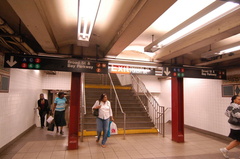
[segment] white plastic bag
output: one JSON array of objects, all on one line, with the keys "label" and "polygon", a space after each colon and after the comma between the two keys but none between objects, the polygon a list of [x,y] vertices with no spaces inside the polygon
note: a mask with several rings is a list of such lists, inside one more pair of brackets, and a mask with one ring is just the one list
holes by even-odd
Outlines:
[{"label": "white plastic bag", "polygon": [[52,117],[54,116],[49,116],[47,120],[48,123],[51,124],[54,118]]},{"label": "white plastic bag", "polygon": [[117,126],[113,121],[110,126],[110,131],[111,135],[118,134],[118,131]]}]

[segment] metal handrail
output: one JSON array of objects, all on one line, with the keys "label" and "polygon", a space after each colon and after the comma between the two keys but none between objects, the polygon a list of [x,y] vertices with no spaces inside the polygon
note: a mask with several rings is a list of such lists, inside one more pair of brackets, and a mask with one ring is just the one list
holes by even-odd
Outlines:
[{"label": "metal handrail", "polygon": [[110,75],[110,73],[108,73],[108,74],[110,81],[112,87],[115,94],[116,98],[118,104],[122,114],[123,114],[124,118],[124,129],[123,127],[124,133],[124,138],[125,140],[126,131],[125,133],[126,129],[126,114],[123,110],[118,96],[114,85],[112,79]]},{"label": "metal handrail", "polygon": [[80,103],[80,107],[81,111],[80,118],[80,126],[81,134],[80,141],[83,142],[83,131],[84,133],[83,128],[84,128],[83,123],[84,116],[86,113],[86,104],[85,89],[85,73],[82,73],[81,76],[81,95],[80,100],[81,98]]},{"label": "metal handrail", "polygon": [[[145,85],[140,79],[140,78],[136,76],[136,79],[131,73],[132,84],[132,88],[136,93],[138,98],[145,109],[149,115],[151,117],[154,124],[159,131],[160,134],[161,132],[164,138],[165,135],[165,110],[164,106],[160,106],[154,97],[147,89]],[[147,105],[146,106],[140,97],[139,94],[139,87],[141,92],[145,96],[148,101],[149,104]],[[152,116],[150,115],[150,111],[148,105],[150,105],[152,109]],[[137,87],[137,91],[134,87],[136,83]]]}]

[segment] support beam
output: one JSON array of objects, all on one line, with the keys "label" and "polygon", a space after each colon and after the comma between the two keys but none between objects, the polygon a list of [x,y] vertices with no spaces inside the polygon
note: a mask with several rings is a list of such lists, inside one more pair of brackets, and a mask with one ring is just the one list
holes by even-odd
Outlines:
[{"label": "support beam", "polygon": [[[160,16],[173,4],[177,1],[175,0],[152,0],[148,1],[144,0],[145,1],[141,0],[142,1],[138,1],[138,2],[133,10],[129,15],[125,22],[119,30],[118,33],[113,39],[105,51],[107,55],[117,56],[120,53],[133,41],[144,31]],[[143,24],[143,20],[144,18],[144,22]]]},{"label": "support beam", "polygon": [[234,55],[229,56],[227,55],[224,56],[227,56],[219,59],[218,59],[207,62],[204,62],[196,64],[198,66],[205,66],[210,65],[216,63],[218,63],[231,60],[235,59],[240,58],[240,51],[234,52]]},{"label": "support beam", "polygon": [[182,38],[182,39],[175,42],[170,45],[165,47],[156,52],[157,54],[155,58],[156,60],[165,61],[182,55],[210,44],[240,33],[240,9],[237,9],[237,10],[218,20],[212,23],[207,26],[202,28],[186,37]]},{"label": "support beam", "polygon": [[78,149],[78,135],[80,119],[79,120],[80,114],[80,102],[81,78],[81,73],[72,73],[71,90],[71,94],[70,101],[71,99],[70,106],[70,110],[69,127],[68,145],[68,149],[71,150]]},{"label": "support beam", "polygon": [[53,35],[51,31],[49,31],[49,27],[45,25],[46,20],[42,19],[45,18],[41,16],[43,16],[39,11],[39,6],[36,5],[35,1],[31,0],[8,0],[8,2],[28,29],[30,31],[37,41],[46,52],[57,52],[57,48],[56,40],[54,40]]},{"label": "support beam", "polygon": [[180,143],[184,142],[184,105],[183,101],[184,97],[183,92],[183,78],[180,78],[172,77],[172,114],[172,140],[176,142]]}]

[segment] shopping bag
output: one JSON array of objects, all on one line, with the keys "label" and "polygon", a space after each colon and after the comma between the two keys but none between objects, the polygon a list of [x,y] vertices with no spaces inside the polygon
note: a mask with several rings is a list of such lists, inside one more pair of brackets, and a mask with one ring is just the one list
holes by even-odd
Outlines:
[{"label": "shopping bag", "polygon": [[53,122],[51,123],[49,123],[48,128],[47,130],[50,131],[54,131],[55,123]]},{"label": "shopping bag", "polygon": [[52,117],[54,116],[49,116],[47,120],[48,123],[51,124],[54,118]]},{"label": "shopping bag", "polygon": [[111,135],[118,134],[117,126],[113,121],[110,126],[110,131]]},{"label": "shopping bag", "polygon": [[107,137],[109,137],[111,136],[110,130],[111,130],[110,126],[112,122],[111,120],[109,123],[107,135]]}]

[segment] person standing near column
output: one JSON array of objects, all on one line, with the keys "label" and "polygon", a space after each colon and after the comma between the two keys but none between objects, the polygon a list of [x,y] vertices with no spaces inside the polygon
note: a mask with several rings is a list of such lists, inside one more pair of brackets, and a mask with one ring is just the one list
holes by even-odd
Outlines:
[{"label": "person standing near column", "polygon": [[[220,148],[220,150],[225,158],[229,158],[228,154],[229,150],[230,150],[239,145],[240,145],[240,125],[236,125],[230,124],[230,133],[228,137],[232,138],[234,140],[228,144],[225,148]],[[236,95],[231,98],[231,103],[229,107],[228,105],[227,111],[226,109],[225,115],[230,118],[232,116],[237,119],[240,120],[240,96]]]},{"label": "person standing near column", "polygon": [[100,99],[96,101],[92,108],[93,109],[99,109],[99,115],[96,120],[97,126],[97,138],[96,142],[98,143],[100,139],[102,130],[103,132],[103,137],[102,142],[101,144],[104,149],[106,147],[107,135],[109,124],[109,120],[114,121],[113,116],[112,110],[111,108],[111,104],[109,100],[108,102],[107,96],[106,94],[102,94],[100,97]]},{"label": "person standing near column", "polygon": [[47,115],[49,111],[49,107],[48,100],[44,98],[44,94],[42,92],[40,95],[40,98],[37,103],[38,103],[38,107],[39,113],[41,124],[41,128],[44,128],[45,119],[46,113]]},{"label": "person standing near column", "polygon": [[57,134],[59,131],[59,126],[60,128],[60,134],[62,135],[64,134],[63,130],[63,126],[66,126],[65,113],[65,109],[67,100],[64,96],[64,92],[59,92],[58,95],[59,96],[55,99],[53,109],[54,119],[57,129]]}]

